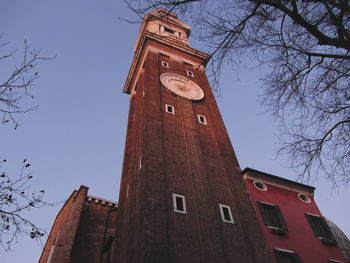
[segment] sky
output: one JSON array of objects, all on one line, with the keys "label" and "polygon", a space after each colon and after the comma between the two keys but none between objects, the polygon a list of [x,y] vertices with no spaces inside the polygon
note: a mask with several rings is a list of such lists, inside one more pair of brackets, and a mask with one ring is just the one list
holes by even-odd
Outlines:
[{"label": "sky", "polygon": [[[89,194],[114,201],[118,199],[128,113],[129,99],[122,91],[133,56],[133,50],[138,33],[140,24],[126,22],[121,18],[134,20],[138,19],[125,5],[122,0],[59,0],[0,0],[0,35],[4,34],[2,40],[10,43],[5,47],[0,48],[0,57],[6,49],[18,49],[17,55],[7,61],[0,64],[0,79],[13,69],[15,63],[19,61],[24,39],[46,56],[57,56],[52,60],[40,64],[37,69],[40,77],[32,88],[38,110],[19,116],[21,125],[15,131],[10,124],[0,126],[0,159],[7,159],[6,172],[14,176],[19,175],[22,159],[27,158],[32,165],[30,168],[33,176],[31,184],[33,189],[45,189],[45,200],[59,204],[51,208],[30,211],[28,215],[32,221],[49,231],[63,203],[73,191],[83,185],[89,186]],[[288,167],[288,157],[276,158],[275,151],[278,145],[278,125],[259,103],[262,86],[258,79],[259,72],[241,67],[238,73],[227,66],[224,70],[220,84],[222,96],[217,96],[217,102],[242,169],[249,167],[296,181],[296,172]],[[316,187],[315,200],[322,213],[340,227],[350,237],[350,214],[348,202],[350,195],[349,187],[344,187],[334,190],[328,181],[321,179],[311,183]],[[20,237],[10,253],[0,249],[0,260],[7,263],[37,262],[43,248],[29,237]],[[191,46],[202,51],[206,51],[205,47],[195,39],[190,38]]]}]

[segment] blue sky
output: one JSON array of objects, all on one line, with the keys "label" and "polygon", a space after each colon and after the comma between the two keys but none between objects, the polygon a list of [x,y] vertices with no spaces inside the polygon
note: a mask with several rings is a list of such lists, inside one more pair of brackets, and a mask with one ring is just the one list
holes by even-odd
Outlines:
[{"label": "blue sky", "polygon": [[[126,23],[118,18],[138,19],[120,0],[78,0],[74,1],[62,0],[2,0],[0,4],[0,34],[4,34],[4,40],[10,42],[7,47],[18,48],[20,53],[25,38],[36,49],[43,49],[42,54],[49,56],[56,55],[55,59],[40,65],[38,69],[40,76],[32,90],[37,97],[35,104],[39,105],[39,110],[20,116],[21,126],[15,131],[11,125],[0,125],[0,158],[8,160],[7,171],[14,175],[19,173],[21,161],[27,157],[32,165],[33,178],[32,185],[35,189],[45,189],[47,200],[54,202],[63,201],[82,184],[90,187],[89,194],[116,201],[118,197],[129,102],[128,95],[121,93],[133,56],[133,51],[139,28],[139,24]],[[296,179],[296,174],[292,169],[288,169],[286,159],[275,159],[275,151],[277,145],[277,125],[258,103],[258,96],[261,92],[261,84],[258,80],[258,72],[241,68],[239,74],[234,73],[227,66],[221,80],[221,97],[216,98],[242,169],[248,167],[291,179]],[[347,220],[350,216],[347,202],[350,198],[349,187],[334,191],[326,180],[320,180],[313,183],[316,188],[315,197],[321,212],[341,227],[346,234],[350,236],[350,226]],[[0,251],[1,262],[38,262],[42,248],[29,238],[21,238],[13,248],[13,252]],[[30,217],[36,223],[49,230],[62,204],[53,207],[30,212]],[[13,67],[15,60],[0,64],[0,78]],[[196,40],[189,38],[193,48],[206,51]]]}]

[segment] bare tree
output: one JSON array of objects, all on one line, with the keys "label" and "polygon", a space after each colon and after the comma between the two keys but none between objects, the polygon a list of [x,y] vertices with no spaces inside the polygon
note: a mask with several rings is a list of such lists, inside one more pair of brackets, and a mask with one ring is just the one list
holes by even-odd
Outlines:
[{"label": "bare tree", "polygon": [[281,146],[278,152],[289,154],[292,167],[296,168],[302,180],[307,181],[316,179],[318,175],[326,176],[335,186],[350,183],[350,46],[350,6],[348,0],[325,0],[321,1],[301,0],[249,0],[245,1],[211,0],[184,0],[180,1],[170,0],[165,1],[150,0],[144,1],[128,0],[127,5],[140,16],[150,11],[161,7],[177,13],[194,26],[194,33],[199,39],[207,44],[211,57],[208,65],[212,73],[214,88],[217,88],[216,82],[219,78],[221,66],[227,63],[238,66],[245,56],[250,56],[261,67],[264,95],[263,103],[281,123]]},{"label": "bare tree", "polygon": [[[0,244],[6,251],[11,250],[11,245],[22,235],[29,235],[31,238],[41,242],[40,238],[44,235],[45,231],[36,225],[29,217],[28,211],[34,209],[41,208],[47,206],[51,206],[54,204],[44,201],[44,189],[36,192],[30,188],[30,182],[33,176],[27,171],[30,165],[25,158],[18,176],[8,175],[5,171],[6,158],[0,162]],[[53,57],[44,57],[40,55],[40,51],[34,49],[24,40],[24,45],[23,54],[19,63],[12,69],[8,75],[0,75],[0,103],[1,123],[5,125],[9,123],[13,125],[15,130],[19,125],[17,114],[26,113],[37,109],[37,106],[31,106],[32,103],[28,103],[26,99],[34,100],[35,96],[29,92],[34,82],[40,76],[35,69],[40,62],[53,59]],[[0,62],[3,68],[5,63],[11,61],[19,50],[14,50],[6,52],[2,50],[5,55],[0,56]],[[4,49],[8,43],[4,42],[0,44],[0,49]],[[0,41],[4,38],[1,34]]]},{"label": "bare tree", "polygon": [[44,201],[44,189],[37,192],[31,190],[30,183],[33,177],[31,173],[27,171],[31,165],[26,159],[24,159],[21,170],[17,178],[7,175],[4,170],[5,160],[0,161],[0,243],[6,251],[11,250],[12,243],[17,241],[17,238],[21,235],[27,235],[36,240],[41,242],[40,238],[45,235],[45,231],[33,223],[33,222],[29,217],[28,211],[48,206],[53,206],[53,204]]},{"label": "bare tree", "polygon": [[[53,57],[45,57],[41,56],[40,52],[32,48],[25,39],[24,43],[23,54],[21,60],[7,76],[1,76],[0,85],[0,103],[1,123],[4,124],[11,122],[16,130],[19,124],[16,115],[29,112],[37,109],[37,106],[33,106],[24,99],[35,99],[35,96],[30,92],[30,88],[32,88],[34,81],[39,78],[39,74],[35,69],[39,62],[53,59]],[[16,49],[8,52],[0,57],[0,63],[3,64],[10,61],[11,58],[19,51]],[[0,48],[6,47],[8,43],[4,42],[0,44]],[[0,42],[4,36],[0,35]]]}]

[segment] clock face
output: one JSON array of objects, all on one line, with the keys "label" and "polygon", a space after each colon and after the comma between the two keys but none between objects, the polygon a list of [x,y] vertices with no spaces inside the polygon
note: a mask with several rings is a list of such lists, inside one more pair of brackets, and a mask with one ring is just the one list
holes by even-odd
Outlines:
[{"label": "clock face", "polygon": [[161,82],[163,85],[174,93],[184,98],[192,100],[200,100],[204,97],[204,93],[202,89],[195,83],[187,78],[181,75],[167,72],[168,73],[163,73],[160,77]]}]

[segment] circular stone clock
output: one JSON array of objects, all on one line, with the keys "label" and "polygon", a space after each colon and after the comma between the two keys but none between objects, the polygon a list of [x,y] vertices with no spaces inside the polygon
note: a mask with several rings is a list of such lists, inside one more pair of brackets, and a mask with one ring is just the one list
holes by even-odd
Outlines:
[{"label": "circular stone clock", "polygon": [[168,73],[165,73],[161,74],[160,78],[161,82],[163,85],[174,93],[184,98],[191,100],[200,100],[204,97],[204,93],[202,89],[195,83],[189,79],[181,75],[167,72]]}]

